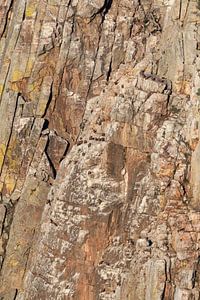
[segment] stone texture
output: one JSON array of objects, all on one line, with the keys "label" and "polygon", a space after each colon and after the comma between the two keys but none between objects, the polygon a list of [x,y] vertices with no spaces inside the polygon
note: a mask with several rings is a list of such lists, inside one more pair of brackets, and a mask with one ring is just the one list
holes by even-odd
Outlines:
[{"label": "stone texture", "polygon": [[200,70],[199,48],[200,38],[200,19],[199,0],[94,0],[90,1],[72,0],[2,0],[0,7],[0,218],[0,298],[6,300],[57,299],[98,300],[196,300],[200,298],[200,264],[199,260],[200,234],[200,174],[199,170],[200,152],[199,140]]}]

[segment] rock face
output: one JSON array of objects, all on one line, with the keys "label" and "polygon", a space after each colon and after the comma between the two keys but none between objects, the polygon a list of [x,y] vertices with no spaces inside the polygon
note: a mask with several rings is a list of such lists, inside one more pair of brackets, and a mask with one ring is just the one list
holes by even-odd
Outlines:
[{"label": "rock face", "polygon": [[1,270],[0,299],[7,300],[55,299],[60,300],[200,300],[200,134],[200,1],[193,0],[2,0],[0,6],[0,190],[0,264]]}]

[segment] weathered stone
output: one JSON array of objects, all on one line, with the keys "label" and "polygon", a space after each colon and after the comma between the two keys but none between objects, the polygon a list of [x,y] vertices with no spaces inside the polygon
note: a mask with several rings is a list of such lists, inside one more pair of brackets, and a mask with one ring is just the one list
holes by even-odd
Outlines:
[{"label": "weathered stone", "polygon": [[163,260],[159,260],[155,261],[150,261],[149,264],[147,274],[147,287],[145,300],[151,299],[153,300],[162,299],[162,294],[163,296],[165,286],[166,278],[166,262]]},{"label": "weathered stone", "polygon": [[11,300],[51,299],[106,300],[165,300],[199,299],[200,281],[199,253],[200,239],[199,187],[200,183],[199,171],[200,103],[200,71],[199,46],[200,40],[199,1],[159,0],[112,0],[73,1],[3,0],[0,6],[0,190],[0,256],[1,277],[0,286],[0,298]]},{"label": "weathered stone", "polygon": [[199,192],[200,184],[200,179],[198,166],[200,162],[200,144],[199,142],[194,152],[192,157],[191,168],[191,176],[192,186],[193,196],[190,203],[195,209],[200,210]]},{"label": "weathered stone", "polygon": [[63,160],[67,153],[67,150],[69,146],[69,142],[60,137],[55,134],[56,133],[50,132],[49,139],[49,140],[46,151],[48,156],[50,160],[53,165],[53,169],[54,167],[55,171],[58,170],[61,160]]}]

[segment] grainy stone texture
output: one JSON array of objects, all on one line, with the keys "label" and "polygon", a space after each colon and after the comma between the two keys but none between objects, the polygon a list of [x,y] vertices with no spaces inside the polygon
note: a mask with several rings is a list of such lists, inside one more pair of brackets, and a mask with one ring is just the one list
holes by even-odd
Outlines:
[{"label": "grainy stone texture", "polygon": [[73,300],[200,300],[200,130],[200,8],[198,0],[1,0],[0,7],[0,182],[0,264],[1,268],[0,299],[7,300]]}]

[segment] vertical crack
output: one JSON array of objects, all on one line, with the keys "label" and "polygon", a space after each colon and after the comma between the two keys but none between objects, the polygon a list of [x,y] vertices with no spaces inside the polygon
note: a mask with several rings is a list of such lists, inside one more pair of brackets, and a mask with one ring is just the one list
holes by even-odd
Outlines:
[{"label": "vertical crack", "polygon": [[[13,217],[14,215],[17,202],[13,205],[13,204],[10,200],[10,202],[3,206],[7,209],[6,210],[5,218],[2,230],[2,234],[4,232],[6,232],[8,236],[8,239],[4,240],[3,244],[3,248],[4,252],[3,251],[2,261],[0,265],[0,269],[2,269],[4,264],[5,259],[7,255],[7,247],[9,240],[10,236],[10,232],[13,220]],[[7,220],[7,224],[5,227],[5,220]]]},{"label": "vertical crack", "polygon": [[24,13],[23,11],[22,23],[26,18],[26,9],[27,3],[25,1]]},{"label": "vertical crack", "polygon": [[181,19],[182,7],[182,1],[180,1],[179,10],[179,19]]},{"label": "vertical crack", "polygon": [[9,21],[8,17],[10,12],[12,9],[14,0],[11,0],[10,4],[6,13],[5,18],[4,26],[0,35],[0,38],[5,34],[7,26]]},{"label": "vertical crack", "polygon": [[[65,69],[67,64],[69,53],[71,48],[72,36],[74,32],[75,26],[75,12],[72,17],[71,31],[70,34],[69,42],[69,46],[67,50],[65,61],[64,65],[61,71],[60,78],[61,76],[61,79],[59,83],[58,90],[57,98],[59,98],[59,97],[61,93],[62,89],[61,87],[62,87],[64,72]],[[52,113],[53,115],[56,105],[56,101],[54,101],[52,108]],[[68,10],[71,3],[71,0],[70,0],[68,6]]]},{"label": "vertical crack", "polygon": [[110,60],[109,68],[107,74],[106,81],[108,82],[110,78],[112,71],[112,56],[111,58],[111,62]]},{"label": "vertical crack", "polygon": [[50,88],[50,91],[48,99],[45,110],[44,114],[45,116],[47,112],[50,104],[51,104],[53,97],[53,81]]},{"label": "vertical crack", "polygon": [[185,56],[184,41],[184,34],[182,31],[181,36],[181,42],[182,56],[183,69],[183,73],[182,88],[183,86],[183,85],[185,77]]},{"label": "vertical crack", "polygon": [[[99,9],[97,13],[93,14],[90,19],[90,23],[96,16],[96,15],[100,13],[102,16],[102,20],[100,24],[100,29],[99,36],[96,53],[94,59],[94,66],[92,72],[92,74],[90,80],[86,97],[86,104],[90,91],[93,81],[94,74],[96,66],[97,57],[99,52],[100,44],[101,39],[103,30],[103,25],[105,18],[106,14],[108,13],[111,8],[113,1],[114,0],[105,0],[104,5]],[[112,57],[111,55],[111,60],[109,66],[109,68],[107,73],[106,80],[108,82],[111,75],[112,69]],[[80,135],[84,117],[85,113],[86,106],[85,104],[84,114],[83,112],[83,117],[82,121],[80,125],[80,131],[76,139],[76,141],[77,141]],[[114,41],[115,41],[115,35],[114,37]],[[112,55],[112,51],[111,49],[111,53]],[[115,28],[116,30],[116,25]],[[112,48],[113,50],[113,45]],[[114,46],[114,42],[113,43]],[[115,33],[115,30],[114,31]]]},{"label": "vertical crack", "polygon": [[18,92],[17,98],[15,104],[13,115],[13,117],[10,128],[10,132],[6,145],[6,149],[3,160],[0,170],[1,173],[4,165],[5,159],[7,155],[8,148],[11,138],[13,131],[14,122],[17,110],[18,104],[18,100],[20,95]]},{"label": "vertical crack", "polygon": [[86,97],[86,101],[87,103],[87,99],[89,95],[90,91],[93,81],[94,74],[96,67],[97,57],[99,52],[100,44],[102,33],[102,29],[103,31],[102,27],[99,34],[98,45],[97,43],[97,48],[94,59],[94,65],[91,76],[89,84],[87,93]]},{"label": "vertical crack", "polygon": [[53,178],[54,179],[56,178],[57,172],[57,171],[49,155],[47,150],[49,146],[50,141],[48,137],[48,140],[44,151],[48,160],[49,164],[50,167],[52,172]]},{"label": "vertical crack", "polygon": [[17,299],[18,291],[16,288],[15,294],[13,300],[16,300]]}]

